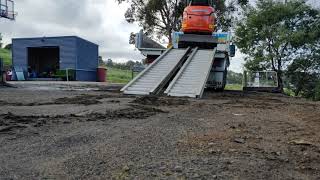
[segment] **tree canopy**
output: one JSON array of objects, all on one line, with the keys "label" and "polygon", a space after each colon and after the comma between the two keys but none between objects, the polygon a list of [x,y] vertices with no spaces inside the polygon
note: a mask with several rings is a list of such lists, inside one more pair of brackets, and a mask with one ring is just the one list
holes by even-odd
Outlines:
[{"label": "tree canopy", "polygon": [[313,53],[310,48],[319,42],[320,34],[320,15],[318,10],[314,9],[303,0],[291,0],[286,3],[274,0],[258,0],[255,6],[250,6],[245,9],[244,13],[244,17],[238,24],[236,30],[236,45],[240,48],[241,52],[247,55],[246,60],[246,69],[251,70],[275,70],[278,74],[279,89],[283,90],[283,71],[299,57],[309,53]]},{"label": "tree canopy", "polygon": [[306,55],[300,56],[293,61],[288,67],[288,69],[286,75],[287,76],[289,81],[292,85],[291,89],[293,90],[296,96],[301,95],[304,97],[309,98],[315,100],[320,100],[320,51],[319,47],[315,46],[316,47],[312,47],[308,55]]},{"label": "tree canopy", "polygon": [[2,48],[2,34],[0,32],[0,48]]},{"label": "tree canopy", "polygon": [[238,84],[242,85],[243,75],[242,73],[237,73],[232,71],[228,71],[228,75],[227,78],[228,84]]},{"label": "tree canopy", "polygon": [[180,0],[138,0],[116,0],[120,3],[126,1],[130,3],[130,7],[125,14],[125,18],[129,23],[138,22],[139,24],[148,35],[156,35],[159,39],[163,36],[167,37],[171,42],[171,35],[172,31],[178,31],[181,25],[181,16],[183,12],[184,8],[184,1]]},{"label": "tree canopy", "polygon": [[5,44],[4,49],[11,50],[12,48],[12,44],[11,43],[6,45]]}]

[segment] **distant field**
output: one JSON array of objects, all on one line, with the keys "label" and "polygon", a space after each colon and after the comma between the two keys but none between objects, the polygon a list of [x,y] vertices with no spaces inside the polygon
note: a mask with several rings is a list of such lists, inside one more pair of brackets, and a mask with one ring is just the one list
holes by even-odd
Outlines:
[{"label": "distant field", "polygon": [[225,91],[226,90],[233,90],[242,91],[243,90],[243,86],[239,84],[230,84],[226,85]]},{"label": "distant field", "polygon": [[4,65],[7,66],[11,66],[12,64],[11,55],[11,51],[4,49],[0,48],[0,58],[4,60]]},{"label": "distant field", "polygon": [[[108,69],[107,74],[107,81],[110,83],[122,83],[124,84],[130,82],[132,79],[132,71],[130,70],[126,70],[111,68],[106,68]],[[139,73],[134,73],[134,77],[135,76]]]}]

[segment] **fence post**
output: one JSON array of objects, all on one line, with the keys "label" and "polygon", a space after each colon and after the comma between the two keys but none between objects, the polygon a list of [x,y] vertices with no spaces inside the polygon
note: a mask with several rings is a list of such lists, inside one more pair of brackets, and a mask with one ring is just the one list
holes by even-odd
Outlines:
[{"label": "fence post", "polygon": [[246,88],[247,86],[247,71],[244,71],[243,76],[243,87]]},{"label": "fence post", "polygon": [[134,70],[133,69],[131,70],[132,74],[132,80],[134,77]]},{"label": "fence post", "polygon": [[4,74],[3,69],[4,69],[3,65],[4,67],[2,58],[0,58],[0,76],[1,80],[0,78],[0,83],[4,83],[4,77],[3,76]]},{"label": "fence post", "polygon": [[268,75],[268,71],[266,71],[266,81],[268,87],[269,85],[269,80]]},{"label": "fence post", "polygon": [[67,82],[69,82],[69,81],[68,68],[66,68],[66,74]]}]

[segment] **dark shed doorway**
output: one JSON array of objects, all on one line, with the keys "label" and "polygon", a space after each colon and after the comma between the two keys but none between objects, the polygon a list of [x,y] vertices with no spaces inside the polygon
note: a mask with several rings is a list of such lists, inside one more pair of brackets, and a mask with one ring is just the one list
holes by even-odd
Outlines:
[{"label": "dark shed doorway", "polygon": [[48,47],[31,47],[27,48],[28,52],[28,72],[30,77],[33,78],[50,78],[59,70],[60,66],[60,51],[59,47],[54,46],[50,46]]}]

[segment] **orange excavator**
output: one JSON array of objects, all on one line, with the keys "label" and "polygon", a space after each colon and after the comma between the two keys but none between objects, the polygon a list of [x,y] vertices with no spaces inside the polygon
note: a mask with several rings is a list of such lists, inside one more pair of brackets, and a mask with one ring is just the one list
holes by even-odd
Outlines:
[{"label": "orange excavator", "polygon": [[[217,45],[218,37],[212,37],[212,36],[216,30],[216,18],[214,6],[214,0],[186,0],[187,6],[184,11],[183,16],[182,26],[181,33],[176,33],[173,37],[179,36],[178,42],[180,48],[193,47],[198,47],[206,49],[212,49]],[[183,33],[183,35],[180,34]]]},{"label": "orange excavator", "polygon": [[187,34],[209,34],[211,35],[215,30],[215,25],[216,19],[215,14],[215,10],[213,7],[213,1],[207,0],[190,0],[192,1],[187,1],[188,5],[185,9],[183,15],[182,31]]},{"label": "orange excavator", "polygon": [[[172,33],[172,45],[155,60],[144,70],[121,90],[124,94],[147,95],[151,95],[164,94],[169,96],[201,98],[205,88],[221,91],[224,89],[226,84],[227,70],[230,64],[230,57],[234,57],[235,49],[230,32],[217,32],[215,11],[214,7],[213,0],[187,0],[187,6],[184,11],[181,31]],[[142,43],[142,33],[137,35],[137,48],[143,52],[147,57],[154,54],[157,48],[139,48]],[[164,49],[158,49],[159,52]]]}]

